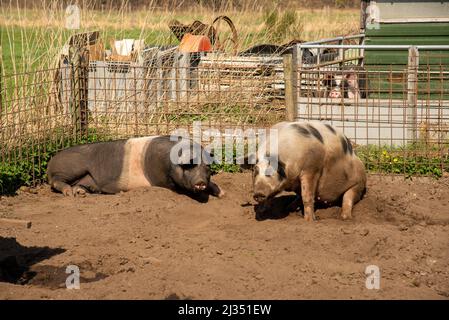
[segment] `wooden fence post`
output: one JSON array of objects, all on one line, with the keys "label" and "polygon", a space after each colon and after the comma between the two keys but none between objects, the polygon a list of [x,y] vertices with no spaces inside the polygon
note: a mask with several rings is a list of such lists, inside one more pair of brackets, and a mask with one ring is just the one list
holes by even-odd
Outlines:
[{"label": "wooden fence post", "polygon": [[187,95],[187,91],[189,90],[189,85],[190,63],[190,53],[186,52],[181,54],[181,57],[178,65],[179,69],[179,94],[178,99],[183,97]]},{"label": "wooden fence post", "polygon": [[72,46],[69,53],[71,70],[71,74],[70,78],[71,82],[70,101],[70,111],[72,116],[73,130],[73,135],[78,143],[80,139],[88,136],[88,87],[89,65],[89,56],[88,51],[85,46]]},{"label": "wooden fence post", "polygon": [[297,100],[298,79],[297,46],[293,46],[293,54],[284,55],[283,61],[284,73],[285,93],[286,113],[286,117],[287,121],[295,121],[297,117],[297,111],[298,107]]},{"label": "wooden fence post", "polygon": [[173,55],[173,61],[168,72],[167,88],[167,92],[168,96],[171,101],[178,101],[179,97],[179,81],[178,83],[179,75],[179,67],[180,63],[179,62],[181,55],[180,51],[175,51]]},{"label": "wooden fence post", "polygon": [[3,113],[3,80],[2,63],[2,47],[0,44],[0,118],[2,117]]},{"label": "wooden fence post", "polygon": [[[342,70],[344,63],[344,58],[345,54],[344,49],[340,48],[338,50],[338,59],[340,60],[339,65],[339,70]],[[343,39],[340,39],[338,42],[339,45],[343,45]]]},{"label": "wooden fence post", "polygon": [[406,121],[408,126],[408,138],[414,143],[417,139],[417,109],[418,87],[418,79],[419,57],[419,52],[417,47],[413,46],[409,48],[408,56],[407,77],[407,117]]}]

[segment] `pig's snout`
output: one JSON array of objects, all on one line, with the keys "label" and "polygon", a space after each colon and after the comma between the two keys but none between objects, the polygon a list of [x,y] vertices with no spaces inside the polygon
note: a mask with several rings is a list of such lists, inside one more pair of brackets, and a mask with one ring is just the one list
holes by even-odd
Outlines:
[{"label": "pig's snout", "polygon": [[202,182],[199,182],[195,184],[194,185],[194,190],[197,191],[203,191],[205,190],[207,186],[206,182],[200,181]]},{"label": "pig's snout", "polygon": [[340,92],[336,90],[332,90],[329,95],[330,98],[339,98],[341,97],[341,93]]}]

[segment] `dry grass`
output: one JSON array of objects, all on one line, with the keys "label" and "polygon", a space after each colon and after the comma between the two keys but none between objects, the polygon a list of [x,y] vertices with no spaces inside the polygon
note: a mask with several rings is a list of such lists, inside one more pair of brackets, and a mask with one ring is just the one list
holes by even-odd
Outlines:
[{"label": "dry grass", "polygon": [[[148,11],[142,10],[129,12],[120,10],[106,12],[87,10],[82,10],[82,29],[112,29],[117,30],[140,29],[144,32],[153,31],[164,32],[168,31],[167,23],[172,19],[177,19],[182,22],[187,23],[197,19],[206,23],[211,22],[216,15],[227,15],[232,18],[239,32],[244,35],[250,33],[265,33],[264,19],[267,12],[262,8],[254,7],[254,10],[242,11],[229,11],[213,12],[205,8],[189,11]],[[297,9],[296,12],[304,28],[304,34],[298,36],[305,40],[317,39],[324,36],[341,35],[357,31],[359,24],[359,9],[338,9],[325,7],[321,9]],[[0,22],[1,27],[40,28],[64,28],[65,19],[63,7],[55,9],[44,8],[40,10],[34,9],[22,9],[7,7],[1,7]]]},{"label": "dry grass", "polygon": [[[197,19],[210,24],[217,15],[227,15],[232,18],[239,33],[239,47],[242,49],[256,43],[265,43],[270,41],[270,33],[265,22],[268,11],[257,5],[257,1],[250,2],[242,9],[226,8],[218,12],[199,6],[187,11],[185,9],[170,11],[157,9],[130,11],[124,7],[118,10],[111,10],[103,12],[89,9],[89,5],[85,5],[81,13],[81,30],[75,31],[65,29],[65,9],[59,1],[48,1],[43,3],[40,9],[19,8],[10,3],[0,5],[0,27],[2,31],[3,66],[4,73],[15,73],[49,65],[70,35],[76,32],[90,30],[99,30],[108,44],[108,39],[125,37],[144,38],[147,44],[156,45],[173,43],[177,42],[168,29],[168,21],[175,19],[187,24]],[[276,40],[280,42],[287,42],[293,39],[311,40],[340,35],[344,35],[358,32],[359,14],[358,9],[337,9],[326,7],[322,9],[285,9],[291,14],[296,15],[296,20],[291,27],[292,32],[285,32],[284,37]],[[280,8],[279,16],[284,14]]]},{"label": "dry grass", "polygon": [[[89,30],[99,30],[104,43],[108,44],[111,38],[144,38],[147,45],[176,44],[177,40],[171,34],[168,27],[169,20],[176,19],[186,24],[198,19],[210,24],[217,15],[227,15],[233,20],[239,34],[239,46],[241,50],[253,44],[276,42],[284,43],[294,39],[310,40],[354,33],[358,32],[359,13],[357,9],[335,9],[331,8],[317,9],[274,9],[280,18],[287,12],[294,20],[275,41],[271,36],[271,31],[267,29],[266,19],[270,10],[258,6],[256,1],[247,4],[243,9],[225,8],[217,12],[200,6],[190,9],[168,11],[160,9],[129,11],[124,7],[118,10],[98,11],[89,9],[88,5],[84,6],[81,13],[81,29],[75,31],[65,29],[65,9],[60,2],[50,0],[43,3],[39,9],[22,8],[15,6],[14,1],[0,4],[0,34],[2,54],[1,64],[3,76],[3,106],[0,127],[3,134],[3,142],[13,145],[30,139],[34,141],[57,128],[65,128],[70,120],[70,114],[57,110],[57,93],[53,84],[54,71],[34,72],[54,67],[58,58],[58,54],[67,40],[72,34]],[[219,121],[239,123],[269,121],[265,117],[271,109],[264,109],[248,111],[241,105],[225,106],[221,109],[206,103],[197,103],[195,107],[191,106],[180,115],[178,110],[164,110],[167,114],[153,114],[148,118],[142,117],[137,124],[137,131],[149,132],[148,125],[161,123],[172,124],[201,120],[208,115],[216,117],[216,113],[223,114]],[[116,122],[110,114],[103,124],[101,116],[96,120],[93,114],[92,123],[97,129],[109,127],[126,132],[134,130],[132,124],[119,118]],[[235,101],[243,101],[241,97],[229,97]]]}]

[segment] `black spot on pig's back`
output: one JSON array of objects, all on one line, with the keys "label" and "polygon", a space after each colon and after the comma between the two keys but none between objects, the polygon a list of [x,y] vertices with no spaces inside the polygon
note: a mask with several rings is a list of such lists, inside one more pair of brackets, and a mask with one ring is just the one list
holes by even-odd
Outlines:
[{"label": "black spot on pig's back", "polygon": [[348,146],[349,153],[352,155],[353,153],[353,149],[351,141],[346,137],[347,142]]},{"label": "black spot on pig's back", "polygon": [[318,130],[313,126],[311,124],[307,124],[307,127],[313,136],[322,143],[324,143],[323,137],[322,136]]},{"label": "black spot on pig's back", "polygon": [[325,125],[330,132],[334,134],[336,134],[336,130],[330,125],[326,123]]},{"label": "black spot on pig's back", "polygon": [[296,130],[299,135],[306,137],[310,137],[310,133],[306,128],[299,124],[293,124],[292,127]]},{"label": "black spot on pig's back", "polygon": [[352,145],[348,138],[346,136],[342,135],[341,137],[340,135],[340,139],[343,151],[346,154],[351,155],[353,154],[353,150]]},{"label": "black spot on pig's back", "polygon": [[323,137],[322,136],[318,130],[310,124],[300,125],[302,124],[294,123],[296,124],[292,124],[292,126],[296,131],[298,134],[304,137],[308,138],[313,136],[314,137],[322,143],[324,143]]}]

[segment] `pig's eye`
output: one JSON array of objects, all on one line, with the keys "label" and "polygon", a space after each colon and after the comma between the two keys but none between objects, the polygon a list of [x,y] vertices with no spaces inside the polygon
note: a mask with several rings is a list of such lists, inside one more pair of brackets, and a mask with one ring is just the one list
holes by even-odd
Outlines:
[{"label": "pig's eye", "polygon": [[266,177],[270,177],[274,175],[275,172],[273,168],[270,166],[271,167],[267,167],[263,172],[263,173]]},{"label": "pig's eye", "polygon": [[196,165],[197,164],[188,163],[190,164],[182,164],[180,165],[183,170],[189,170],[193,169]]}]

